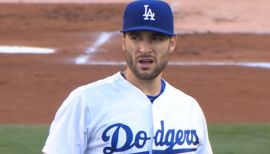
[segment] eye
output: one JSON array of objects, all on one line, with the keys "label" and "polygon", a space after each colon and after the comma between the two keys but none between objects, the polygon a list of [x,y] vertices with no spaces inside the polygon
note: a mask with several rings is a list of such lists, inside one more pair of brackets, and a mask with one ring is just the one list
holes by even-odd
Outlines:
[{"label": "eye", "polygon": [[168,37],[164,35],[154,35],[153,37],[152,35],[152,40],[157,41],[163,41],[167,39]]},{"label": "eye", "polygon": [[164,38],[160,36],[154,36],[151,38],[155,41],[160,41],[164,40]]},{"label": "eye", "polygon": [[140,33],[139,33],[135,31],[131,31],[133,32],[128,32],[127,35],[129,38],[130,39],[136,41],[142,40],[141,39],[141,37]]},{"label": "eye", "polygon": [[131,35],[130,38],[132,40],[140,40],[141,38],[137,35]]}]

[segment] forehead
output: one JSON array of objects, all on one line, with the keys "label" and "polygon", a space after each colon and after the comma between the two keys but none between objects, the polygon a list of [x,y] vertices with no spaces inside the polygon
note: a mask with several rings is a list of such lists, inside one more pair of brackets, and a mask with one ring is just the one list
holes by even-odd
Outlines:
[{"label": "forehead", "polygon": [[127,35],[140,35],[153,36],[157,36],[170,37],[165,34],[158,32],[152,31],[138,30],[139,31],[134,31],[126,32]]}]

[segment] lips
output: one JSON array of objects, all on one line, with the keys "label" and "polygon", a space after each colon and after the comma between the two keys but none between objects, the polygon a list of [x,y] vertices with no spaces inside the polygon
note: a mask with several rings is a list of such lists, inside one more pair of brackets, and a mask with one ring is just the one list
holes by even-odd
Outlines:
[{"label": "lips", "polygon": [[154,58],[151,56],[141,56],[137,58],[137,62],[141,64],[150,64],[154,63]]},{"label": "lips", "polygon": [[152,57],[146,56],[148,57],[139,57],[137,61],[139,65],[140,68],[144,70],[148,70],[153,66],[154,62],[154,58]]},{"label": "lips", "polygon": [[153,59],[149,58],[141,58],[140,60],[139,58],[139,63],[144,64],[152,64],[153,63]]}]

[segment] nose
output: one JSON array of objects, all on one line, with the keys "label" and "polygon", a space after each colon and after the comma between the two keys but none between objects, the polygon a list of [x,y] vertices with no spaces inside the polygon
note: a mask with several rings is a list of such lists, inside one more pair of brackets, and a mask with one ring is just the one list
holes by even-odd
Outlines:
[{"label": "nose", "polygon": [[139,45],[139,52],[144,53],[151,53],[153,51],[151,43],[147,40],[144,40],[140,42]]}]

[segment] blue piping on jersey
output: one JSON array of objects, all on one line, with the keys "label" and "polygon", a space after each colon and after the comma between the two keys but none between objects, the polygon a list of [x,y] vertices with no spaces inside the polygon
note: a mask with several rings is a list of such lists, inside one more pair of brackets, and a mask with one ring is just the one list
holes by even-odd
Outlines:
[{"label": "blue piping on jersey", "polygon": [[161,83],[161,89],[159,94],[155,96],[151,96],[147,95],[148,98],[151,102],[152,104],[156,98],[157,99],[164,91],[166,86],[166,83],[165,82],[162,78]]}]

